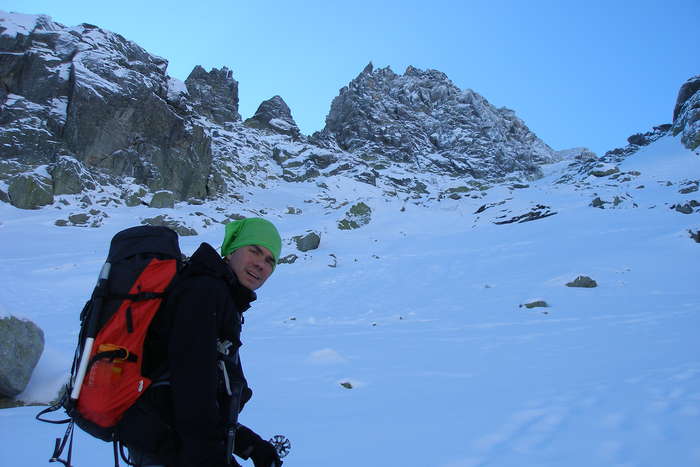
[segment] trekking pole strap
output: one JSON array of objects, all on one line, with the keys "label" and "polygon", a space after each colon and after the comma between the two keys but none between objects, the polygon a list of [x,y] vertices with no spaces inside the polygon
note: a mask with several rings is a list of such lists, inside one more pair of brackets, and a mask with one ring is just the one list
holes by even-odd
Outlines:
[{"label": "trekking pole strap", "polygon": [[[62,439],[57,437],[55,441],[54,451],[51,458],[49,460],[50,463],[57,462],[62,464],[67,467],[72,467],[71,463],[74,431],[73,430],[75,421],[71,420]],[[60,456],[65,448],[67,441],[69,445],[68,450],[67,459],[61,459]]]},{"label": "trekking pole strap", "polygon": [[57,411],[63,407],[63,398],[62,400],[53,405],[42,410],[34,418],[39,421],[55,424],[63,424],[71,422],[72,419],[70,418],[58,420],[53,420],[42,418],[43,415]]}]

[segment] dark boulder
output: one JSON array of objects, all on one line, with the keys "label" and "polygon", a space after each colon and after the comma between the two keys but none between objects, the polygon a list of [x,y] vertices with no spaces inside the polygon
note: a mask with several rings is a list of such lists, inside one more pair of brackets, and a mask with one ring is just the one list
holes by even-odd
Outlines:
[{"label": "dark boulder", "polygon": [[597,282],[589,277],[581,275],[583,276],[578,276],[572,281],[566,284],[567,287],[582,288],[593,288],[597,287]]},{"label": "dark boulder", "polygon": [[317,232],[310,231],[304,235],[295,236],[291,238],[295,243],[298,250],[302,252],[310,251],[318,248],[320,244],[321,237]]},{"label": "dark boulder", "polygon": [[649,141],[646,139],[644,134],[638,133],[627,138],[628,143],[640,146],[644,146],[649,144]]},{"label": "dark boulder", "polygon": [[44,333],[37,325],[30,321],[11,317],[0,318],[0,396],[13,397],[22,392],[26,387],[44,349]]}]

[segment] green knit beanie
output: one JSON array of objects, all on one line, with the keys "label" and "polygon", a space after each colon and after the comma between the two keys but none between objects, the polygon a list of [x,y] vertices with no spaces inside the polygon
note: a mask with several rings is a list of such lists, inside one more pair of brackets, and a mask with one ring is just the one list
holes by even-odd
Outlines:
[{"label": "green knit beanie", "polygon": [[281,238],[277,229],[271,222],[261,218],[246,218],[226,224],[224,241],[221,247],[221,255],[225,257],[242,246],[255,245],[266,247],[272,253],[276,265],[281,253]]}]

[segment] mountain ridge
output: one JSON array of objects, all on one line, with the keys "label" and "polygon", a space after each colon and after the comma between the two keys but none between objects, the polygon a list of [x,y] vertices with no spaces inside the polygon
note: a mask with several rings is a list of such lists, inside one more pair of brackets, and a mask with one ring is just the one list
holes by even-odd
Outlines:
[{"label": "mountain ridge", "polygon": [[[526,127],[511,109],[494,107],[475,91],[458,89],[443,72],[410,67],[400,76],[387,67],[375,70],[371,63],[341,91],[331,104],[324,129],[309,136],[301,134],[285,101],[278,95],[262,103],[255,115],[243,122],[238,111],[238,84],[229,68],[206,70],[197,65],[184,83],[167,75],[167,60],[151,54],[120,35],[88,24],[67,28],[46,16],[0,13],[0,109],[0,200],[28,210],[67,200],[66,195],[80,195],[90,201],[105,200],[105,187],[112,202],[130,205],[148,202],[153,193],[167,190],[175,201],[197,201],[235,197],[247,186],[270,186],[282,182],[319,182],[322,177],[345,176],[382,189],[385,196],[442,197],[452,190],[469,191],[497,183],[523,183],[542,176],[540,166],[563,158],[596,159],[586,148],[555,152]],[[692,82],[680,91],[673,125],[663,131],[683,132],[684,142],[696,142],[699,95]]]}]

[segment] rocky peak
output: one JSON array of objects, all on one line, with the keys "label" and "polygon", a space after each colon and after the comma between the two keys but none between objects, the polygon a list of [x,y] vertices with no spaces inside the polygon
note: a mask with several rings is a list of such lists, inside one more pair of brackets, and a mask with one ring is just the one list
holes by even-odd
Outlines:
[{"label": "rocky peak", "polygon": [[358,154],[364,159],[382,158],[394,163],[408,163],[423,171],[458,176],[470,175],[476,178],[502,177],[512,171],[532,175],[538,172],[537,165],[555,160],[557,154],[528,129],[511,109],[493,107],[485,98],[470,90],[461,90],[452,83],[444,73],[436,70],[423,70],[409,66],[403,75],[397,75],[388,67],[375,70],[370,62],[359,75],[348,84],[332,102],[323,132],[314,135],[314,140],[327,140],[329,136],[334,138],[341,149]]},{"label": "rocky peak", "polygon": [[[202,127],[196,125],[191,117],[185,118],[167,103],[168,78],[166,74],[167,61],[151,54],[120,35],[88,24],[70,27],[53,22],[47,17],[0,12],[0,41],[5,54],[0,62],[0,82],[4,91],[0,97],[0,147],[4,148],[0,162],[0,181],[7,184],[10,201],[17,206],[38,206],[52,202],[53,196],[88,188],[84,168],[100,176],[100,183],[117,183],[125,177],[155,190],[168,187],[180,198],[207,195],[206,183],[211,159],[210,142]],[[64,168],[65,157],[69,157],[76,162]],[[22,199],[40,199],[25,204]],[[40,192],[40,197],[26,195]]]},{"label": "rocky peak", "polygon": [[228,122],[240,121],[241,117],[238,111],[239,100],[238,95],[238,82],[234,80],[232,71],[225,67],[219,70],[215,68],[208,72],[198,65],[193,70],[185,81],[189,93],[195,110],[212,121],[222,125]]},{"label": "rocky peak", "polygon": [[673,126],[672,130],[674,135],[682,133],[681,140],[684,145],[690,149],[693,150],[700,146],[700,74],[687,80],[680,88],[674,109],[673,118]]},{"label": "rocky peak", "polygon": [[243,123],[248,127],[271,131],[275,133],[288,135],[297,140],[300,135],[300,131],[292,116],[291,111],[283,99],[278,95],[261,103],[253,117],[248,119]]},{"label": "rocky peak", "polygon": [[681,112],[683,106],[700,88],[700,75],[697,75],[688,79],[681,87],[679,90],[673,114],[673,119],[675,122]]}]

